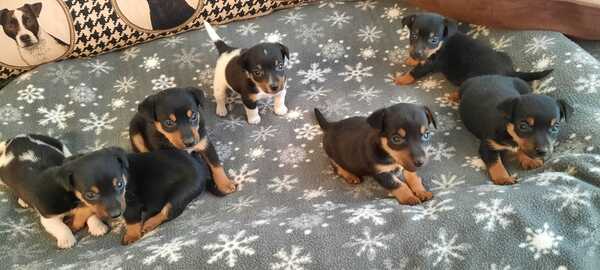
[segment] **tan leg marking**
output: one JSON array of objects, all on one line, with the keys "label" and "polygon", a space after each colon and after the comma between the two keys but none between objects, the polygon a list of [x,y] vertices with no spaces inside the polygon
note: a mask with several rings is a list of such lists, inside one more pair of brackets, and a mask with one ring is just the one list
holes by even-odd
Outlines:
[{"label": "tan leg marking", "polygon": [[121,242],[124,245],[128,245],[133,243],[141,238],[142,234],[142,224],[140,223],[135,223],[133,224],[126,224],[126,231]]},{"label": "tan leg marking", "polygon": [[214,166],[209,163],[209,166],[211,170],[212,174],[212,176],[218,189],[223,193],[228,194],[233,192],[237,190],[237,185],[229,179],[229,178],[226,174],[223,167],[221,166]]},{"label": "tan leg marking", "polygon": [[421,203],[420,199],[414,195],[410,188],[409,188],[407,184],[401,182],[399,187],[391,191],[393,195],[401,204],[414,205]]},{"label": "tan leg marking", "polygon": [[418,198],[422,201],[426,201],[432,198],[433,196],[432,192],[427,191],[423,185],[422,182],[422,178],[417,175],[416,172],[410,172],[406,170],[404,170],[404,176],[406,180],[406,182],[409,187]]},{"label": "tan leg marking", "polygon": [[458,90],[454,90],[449,94],[448,99],[449,101],[457,103],[460,103],[460,94]]},{"label": "tan leg marking", "polygon": [[514,184],[515,182],[515,177],[509,175],[501,160],[498,160],[498,161],[487,168],[492,181],[496,184],[499,185],[507,185]]},{"label": "tan leg marking", "polygon": [[409,56],[409,57],[406,58],[405,63],[406,65],[411,66],[416,66],[421,62],[417,60]]},{"label": "tan leg marking", "polygon": [[148,219],[144,221],[142,229],[142,234],[148,233],[149,232],[153,230],[168,219],[168,216],[171,210],[172,206],[170,203],[166,203],[159,213]]},{"label": "tan leg marking", "polygon": [[145,152],[149,152],[149,150],[146,146],[145,142],[143,138],[140,134],[134,134],[132,137],[132,142],[137,149],[141,152],[143,153]]},{"label": "tan leg marking", "polygon": [[517,154],[517,158],[521,167],[526,170],[529,170],[538,168],[544,165],[544,161],[540,159],[534,159],[530,157],[522,151],[518,151]]},{"label": "tan leg marking", "polygon": [[345,181],[347,183],[353,185],[359,184],[363,181],[362,180],[361,178],[349,172],[340,166],[334,161],[330,159],[331,164],[334,169],[335,173],[342,177]]},{"label": "tan leg marking", "polygon": [[79,207],[72,210],[71,211],[72,216],[73,214],[72,221],[68,223],[70,228],[73,232],[76,232],[84,228],[89,217],[93,215],[94,213],[93,209],[89,207]]},{"label": "tan leg marking", "polygon": [[414,77],[408,72],[406,74],[400,75],[397,74],[394,80],[394,83],[397,85],[408,85],[413,83],[416,81]]}]

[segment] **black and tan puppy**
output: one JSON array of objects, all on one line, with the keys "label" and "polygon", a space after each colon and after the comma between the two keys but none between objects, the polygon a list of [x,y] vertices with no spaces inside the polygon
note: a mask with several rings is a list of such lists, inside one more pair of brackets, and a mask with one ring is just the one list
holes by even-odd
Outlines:
[{"label": "black and tan puppy", "polygon": [[560,123],[568,118],[573,111],[572,107],[563,100],[556,100],[548,96],[533,94],[530,86],[524,81],[518,78],[495,75],[487,75],[468,79],[460,88],[460,113],[462,121],[468,130],[481,140],[479,153],[486,166],[491,179],[496,184],[502,185],[515,183],[515,178],[508,173],[502,161],[501,152],[511,152],[515,154],[521,166],[525,169],[532,169],[542,166],[545,158],[553,152],[553,146],[560,130]]},{"label": "black and tan puppy", "polygon": [[518,72],[514,70],[512,60],[506,53],[495,51],[489,46],[458,31],[456,22],[434,13],[419,13],[404,17],[402,21],[403,25],[410,29],[410,40],[409,57],[406,64],[415,66],[411,71],[396,78],[395,83],[399,85],[411,84],[420,78],[430,73],[439,72],[443,73],[448,80],[458,87],[469,78],[482,75],[504,75],[518,77],[527,81],[541,79],[553,71],[547,70],[539,72]]},{"label": "black and tan puppy", "polygon": [[328,122],[317,108],[315,111],[316,118],[324,133],[323,146],[336,173],[345,179],[348,184],[359,184],[364,176],[372,176],[377,182],[390,191],[400,203],[413,205],[428,200],[432,197],[432,193],[427,191],[423,185],[420,177],[416,174],[416,170],[427,162],[427,154],[425,148],[431,138],[430,125],[436,126],[435,120],[430,110],[426,106],[401,103],[393,106],[377,110],[368,117],[353,117],[336,122]]},{"label": "black and tan puppy", "polygon": [[208,139],[202,115],[202,107],[204,95],[200,89],[194,88],[171,88],[149,96],[139,104],[138,111],[131,121],[129,130],[132,147],[135,152],[147,152],[162,149],[175,149],[186,150],[195,154],[200,154],[209,166],[215,183],[219,191],[224,194],[236,191],[236,186],[226,174],[213,145]]},{"label": "black and tan puppy", "polygon": [[219,54],[215,69],[213,88],[216,101],[216,114],[222,117],[227,115],[226,101],[228,88],[240,94],[245,108],[248,122],[255,125],[261,121],[257,106],[257,100],[270,97],[274,97],[274,112],[278,115],[285,115],[288,110],[285,104],[286,61],[289,57],[289,51],[287,47],[279,43],[264,42],[245,49],[229,47],[218,35],[206,20],[204,24],[210,38],[214,42]]},{"label": "black and tan puppy", "polygon": [[[5,142],[0,143],[0,178],[17,195],[19,204],[24,207],[33,207],[40,215],[41,224],[47,232],[57,239],[57,247],[62,248],[70,248],[77,242],[72,231],[77,231],[81,229],[87,224],[90,233],[97,236],[105,234],[109,229],[100,219],[115,218],[121,215],[125,208],[125,194],[127,169],[128,165],[126,154],[121,148],[109,148],[81,155],[77,155],[69,157],[70,153],[64,145],[57,140],[44,136],[34,134],[18,136]],[[69,226],[65,222],[65,217],[70,219]]]},{"label": "black and tan puppy", "polygon": [[210,179],[210,171],[202,158],[190,155],[184,151],[176,149],[169,149],[165,150],[158,150],[146,153],[128,154],[128,160],[130,165],[129,172],[129,181],[126,195],[127,207],[123,216],[126,223],[126,232],[122,240],[122,244],[126,245],[137,241],[143,234],[151,231],[161,224],[177,217],[182,213],[188,204],[204,190]]}]

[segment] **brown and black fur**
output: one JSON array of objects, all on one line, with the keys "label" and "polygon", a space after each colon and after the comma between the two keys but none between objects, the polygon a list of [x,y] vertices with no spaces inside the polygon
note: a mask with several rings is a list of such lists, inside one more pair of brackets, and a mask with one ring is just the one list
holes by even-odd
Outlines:
[{"label": "brown and black fur", "polygon": [[514,184],[516,179],[507,172],[500,155],[505,152],[510,152],[515,154],[521,166],[525,169],[537,168],[543,165],[545,159],[553,153],[553,146],[559,133],[561,122],[566,120],[573,112],[572,108],[566,101],[532,93],[531,87],[524,81],[518,78],[495,75],[486,75],[472,78],[464,82],[460,89],[460,113],[462,121],[468,130],[481,140],[479,154],[486,165],[491,179],[496,184]]},{"label": "brown and black fur", "polygon": [[[427,154],[425,148],[430,138],[429,125],[436,125],[433,115],[427,107],[420,105],[401,103],[393,106],[377,110],[368,117],[352,117],[336,122],[328,122],[317,108],[315,111],[316,118],[324,133],[323,146],[335,171],[349,183],[354,184],[359,184],[364,176],[371,176],[386,189],[390,190],[399,202],[403,204],[416,204],[428,200],[432,197],[432,193],[426,190],[416,173],[417,169],[425,164],[427,160]],[[402,167],[404,169],[401,175],[397,174]]]}]

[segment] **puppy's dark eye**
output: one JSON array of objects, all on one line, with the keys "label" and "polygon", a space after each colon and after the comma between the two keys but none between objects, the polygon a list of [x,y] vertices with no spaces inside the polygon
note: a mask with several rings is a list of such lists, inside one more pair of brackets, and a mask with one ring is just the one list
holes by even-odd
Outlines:
[{"label": "puppy's dark eye", "polygon": [[422,138],[421,136],[422,141],[429,141],[431,138],[431,133],[430,131],[426,131],[422,136]]},{"label": "puppy's dark eye", "polygon": [[429,39],[429,42],[432,44],[437,44],[439,41],[438,37],[434,37],[436,36],[432,37]]},{"label": "puppy's dark eye", "polygon": [[173,127],[175,126],[175,122],[169,119],[168,119],[164,121],[163,124],[166,127]]},{"label": "puppy's dark eye", "polygon": [[278,63],[276,67],[276,68],[278,71],[282,71],[284,68],[284,64],[282,63]]},{"label": "puppy's dark eye", "polygon": [[416,40],[418,37],[419,36],[415,33],[413,34],[411,34],[410,39],[412,40]]},{"label": "puppy's dark eye", "polygon": [[525,121],[521,121],[523,122],[520,122],[519,126],[519,130],[526,132],[531,130],[531,126]]},{"label": "puppy's dark eye", "polygon": [[392,143],[398,145],[403,143],[404,141],[404,139],[399,135],[392,135],[391,138],[390,137]]},{"label": "puppy's dark eye", "polygon": [[197,121],[198,119],[198,114],[197,112],[193,112],[190,118],[192,121]]},{"label": "puppy's dark eye", "polygon": [[98,199],[99,198],[99,194],[98,193],[90,192],[86,192],[84,195],[85,199],[89,201],[93,201]]},{"label": "puppy's dark eye", "polygon": [[259,77],[263,75],[263,71],[261,70],[254,70],[253,73],[254,76]]},{"label": "puppy's dark eye", "polygon": [[560,129],[560,125],[558,123],[554,125],[549,129],[549,132],[553,134],[554,134],[558,133]]},{"label": "puppy's dark eye", "polygon": [[122,190],[124,188],[125,184],[123,180],[119,180],[116,184],[115,187],[116,185],[117,190]]}]

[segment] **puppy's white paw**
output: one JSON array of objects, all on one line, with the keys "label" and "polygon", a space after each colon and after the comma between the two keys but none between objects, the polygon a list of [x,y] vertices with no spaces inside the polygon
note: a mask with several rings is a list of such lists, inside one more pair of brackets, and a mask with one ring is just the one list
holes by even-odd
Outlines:
[{"label": "puppy's white paw", "polygon": [[261,119],[262,118],[258,115],[254,115],[256,116],[248,116],[248,122],[251,124],[256,124],[260,123]]},{"label": "puppy's white paw", "polygon": [[73,234],[67,234],[65,233],[57,237],[57,246],[62,249],[65,249],[73,247],[76,242],[76,240]]},{"label": "puppy's white paw", "polygon": [[93,215],[88,218],[87,222],[89,233],[94,236],[100,236],[105,234],[109,231],[109,227],[100,220],[97,216]]},{"label": "puppy's white paw", "polygon": [[226,116],[228,112],[226,107],[225,105],[221,105],[217,104],[216,109],[216,114],[221,117],[225,117]]},{"label": "puppy's white paw", "polygon": [[24,201],[20,198],[19,197],[17,201],[19,205],[23,208],[29,208],[29,205]]},{"label": "puppy's white paw", "polygon": [[282,106],[276,106],[274,109],[275,114],[278,115],[284,115],[288,112],[288,108],[284,105],[280,105]]}]

